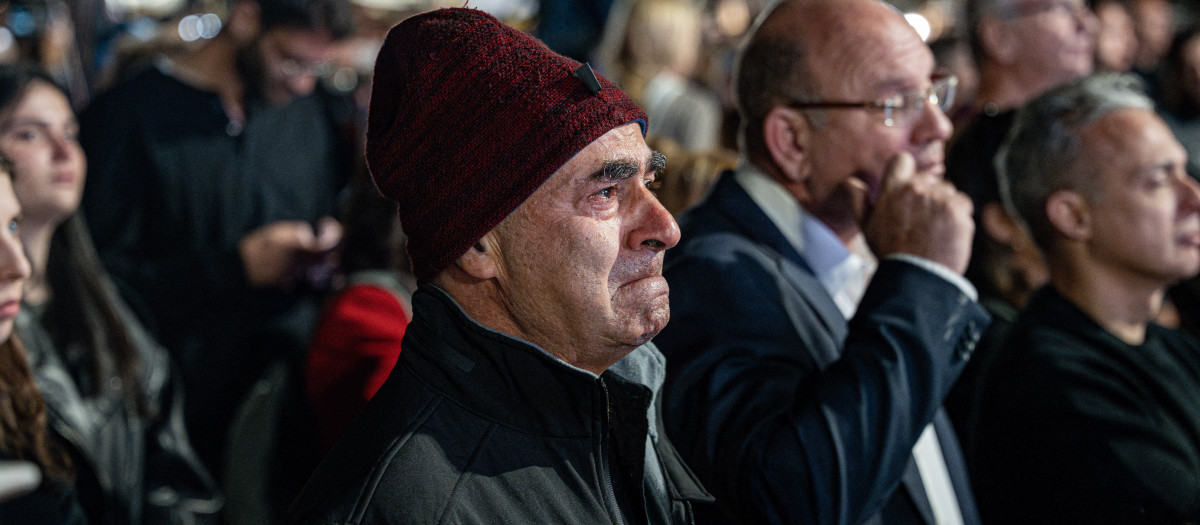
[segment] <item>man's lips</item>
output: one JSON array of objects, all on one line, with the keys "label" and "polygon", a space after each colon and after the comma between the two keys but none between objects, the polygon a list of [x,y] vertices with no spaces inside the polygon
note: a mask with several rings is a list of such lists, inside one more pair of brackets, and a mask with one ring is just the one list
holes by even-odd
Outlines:
[{"label": "man's lips", "polygon": [[618,295],[628,298],[635,297],[639,297],[649,300],[655,297],[668,295],[669,288],[665,278],[657,274],[639,275],[639,276],[625,280],[622,284],[615,289],[612,295],[615,299]]},{"label": "man's lips", "polygon": [[665,279],[659,274],[648,274],[626,279],[618,288],[625,288],[635,286],[640,286],[653,285],[652,281],[661,281],[665,286]]},{"label": "man's lips", "polygon": [[608,279],[612,296],[624,289],[627,294],[629,288],[646,286],[655,281],[661,281],[665,290],[666,286],[665,280],[662,278],[663,252],[653,253],[638,253],[621,258],[610,272]]},{"label": "man's lips", "polygon": [[613,304],[636,305],[640,308],[660,304],[664,304],[669,296],[669,287],[667,281],[661,276],[648,276],[627,282],[618,288],[612,299]]},{"label": "man's lips", "polygon": [[944,163],[939,158],[938,160],[924,161],[918,163],[916,167],[916,172],[919,174],[928,174],[936,176],[940,178],[944,177],[945,171]]}]

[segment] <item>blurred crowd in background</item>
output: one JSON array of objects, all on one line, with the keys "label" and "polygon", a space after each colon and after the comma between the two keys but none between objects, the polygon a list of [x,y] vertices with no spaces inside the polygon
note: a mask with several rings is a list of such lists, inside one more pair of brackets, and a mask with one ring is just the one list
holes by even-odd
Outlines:
[{"label": "blurred crowd in background", "polygon": [[[668,210],[677,214],[700,199],[722,171],[738,165],[738,113],[733,102],[734,63],[739,45],[769,0],[468,0],[465,5],[489,12],[509,24],[535,35],[557,52],[584,62],[622,87],[650,116],[648,143],[670,160],[658,196]],[[184,59],[226,30],[234,0],[0,0],[0,63],[35,63],[62,89],[74,112],[83,112],[106,91],[163,62],[187,63]],[[326,299],[364,270],[394,270],[387,288],[411,292],[415,285],[397,248],[403,245],[393,203],[381,201],[363,173],[362,147],[374,63],[387,30],[409,15],[440,7],[462,7],[463,0],[351,0],[355,22],[350,37],[336,39],[331,60],[312,63],[286,56],[275,65],[287,82],[315,75],[322,96],[337,100],[345,118],[336,119],[354,134],[351,158],[339,157],[335,168],[351,172],[347,190],[340,190],[338,218],[346,229],[336,258],[311,266],[297,282]],[[1093,0],[1085,9],[1076,1],[1060,0],[1040,3],[1042,11],[1066,16],[1093,42],[1095,70],[1137,74],[1190,155],[1189,174],[1200,179],[1200,10],[1192,1],[1148,0]],[[975,96],[981,87],[962,0],[894,1],[932,50],[941,70],[958,76],[957,95],[947,113],[959,131],[980,114],[994,116],[1000,109]],[[264,523],[290,501],[294,486],[270,495],[253,472],[241,478],[222,466],[234,463],[218,454],[227,433],[223,426],[197,439],[206,426],[195,422],[188,428],[209,470],[221,481],[227,523]],[[289,423],[280,419],[294,400],[285,396],[270,407],[237,403],[241,413],[227,434],[236,457],[263,459],[280,451],[236,445],[277,440]],[[123,166],[106,158],[105,130],[93,131],[93,149],[87,152],[92,177],[106,165],[119,174]],[[267,381],[268,388],[300,380],[296,362],[280,378],[260,361],[246,374]],[[1183,319],[1200,319],[1196,296],[1189,282],[1175,298]],[[331,414],[341,416],[332,428],[341,429],[354,414],[338,401],[322,408],[309,391],[318,419]],[[187,375],[195,372],[177,344],[157,334]],[[314,347],[337,344],[344,334],[315,328]],[[399,350],[396,345],[388,363],[379,367],[367,398],[386,376]],[[241,135],[245,117],[230,116],[229,138]],[[101,250],[114,239],[98,235],[94,212],[88,219]],[[340,356],[308,364],[318,371],[337,366]],[[209,400],[189,389],[189,403],[199,405]],[[302,483],[306,475],[302,464],[288,482]],[[319,439],[325,448],[338,436],[336,431]],[[118,232],[125,223],[109,221],[108,233]],[[130,301],[138,314],[150,318],[144,310],[146,305]],[[401,301],[399,314],[412,318],[406,301]],[[120,115],[122,108],[109,106],[107,116]],[[254,504],[278,506],[269,510],[246,508]],[[175,69],[182,79],[187,68]],[[24,94],[10,103],[19,106]],[[320,455],[311,449],[298,454]]]},{"label": "blurred crowd in background", "polygon": [[[735,47],[769,0],[692,0],[676,2],[639,2],[631,0],[480,0],[467,3],[488,12],[514,26],[532,32],[558,52],[589,62],[605,75],[629,79],[630,90],[641,91],[648,72],[670,71],[694,81],[714,95],[728,115],[732,112],[729,83]],[[0,60],[11,62],[23,57],[35,58],[63,84],[69,86],[74,104],[83,105],[91,94],[114,81],[145,57],[183,50],[219,33],[227,7],[222,0],[16,0],[3,3],[3,25],[0,29]],[[1100,0],[1094,6],[1100,21],[1096,59],[1106,68],[1121,69],[1145,68],[1164,55],[1173,33],[1184,29],[1197,18],[1197,7],[1187,2],[1169,3],[1169,13],[1140,12],[1135,6],[1144,2]],[[342,43],[336,61],[323,71],[327,87],[349,93],[367,81],[385,30],[410,14],[437,7],[457,6],[463,2],[431,0],[353,0],[358,19],[355,37]],[[969,52],[963,40],[965,31],[960,0],[909,1],[893,2],[946,61],[944,65],[960,73],[960,102],[969,104],[971,87]],[[719,135],[722,145],[729,146],[733,133],[727,129]],[[630,19],[651,32],[628,31]]]},{"label": "blurred crowd in background", "polygon": [[[737,121],[730,84],[736,47],[768,0],[479,0],[466,2],[538,37],[557,52],[592,64],[596,70],[615,80],[648,110],[654,123],[650,135],[672,142],[661,147],[689,152],[673,171],[712,173],[733,162]],[[159,55],[184,52],[219,33],[229,5],[223,0],[14,0],[3,3],[3,24],[0,28],[0,61],[10,62],[25,58],[37,60],[67,90],[76,109],[84,107],[91,96]],[[1161,0],[1095,0],[1089,3],[1096,14],[1096,61],[1098,69],[1140,73],[1152,87],[1165,80],[1181,86],[1193,81],[1182,63],[1160,69],[1175,35],[1186,33],[1200,17],[1200,9],[1192,2]],[[407,15],[438,7],[456,7],[463,3],[441,0],[353,0],[356,17],[355,35],[339,43],[334,60],[319,70],[325,89],[352,97],[359,108],[365,108],[371,71],[385,31]],[[902,0],[893,3],[933,48],[941,66],[959,77],[955,116],[969,113],[978,80],[968,43],[962,0]],[[703,181],[667,181],[680,184],[678,203],[674,188],[665,191],[668,207],[675,211],[702,192]],[[1189,94],[1163,91],[1159,100],[1177,107]],[[700,170],[678,168],[696,161]]]}]

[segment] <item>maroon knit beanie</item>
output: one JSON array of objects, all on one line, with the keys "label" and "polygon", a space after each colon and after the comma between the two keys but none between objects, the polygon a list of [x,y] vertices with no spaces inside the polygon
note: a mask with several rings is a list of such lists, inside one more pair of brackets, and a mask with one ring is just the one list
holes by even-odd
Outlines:
[{"label": "maroon knit beanie", "polygon": [[419,281],[429,280],[464,254],[470,247],[527,199],[549,176],[590,143],[617,126],[637,121],[646,129],[647,115],[608,79],[592,76],[589,68],[549,50],[543,43],[478,10],[459,8],[438,10],[408,18],[389,32],[376,61],[369,111],[366,150],[367,165],[381,194],[397,202],[414,274]]}]

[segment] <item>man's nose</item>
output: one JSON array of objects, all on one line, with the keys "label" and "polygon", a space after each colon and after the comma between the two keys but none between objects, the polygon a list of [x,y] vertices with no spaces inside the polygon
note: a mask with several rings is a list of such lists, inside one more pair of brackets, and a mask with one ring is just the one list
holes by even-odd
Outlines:
[{"label": "man's nose", "polygon": [[634,225],[627,239],[627,248],[632,250],[649,249],[656,252],[660,252],[675,246],[679,242],[680,234],[678,225],[668,210],[660,203],[655,195],[648,188],[640,187],[636,193],[636,200],[632,210]]},{"label": "man's nose", "polygon": [[1182,210],[1193,211],[1200,210],[1200,184],[1188,174],[1184,173],[1178,176],[1177,180],[1180,180],[1180,191],[1179,205]]},{"label": "man's nose", "polygon": [[925,103],[921,113],[912,131],[913,135],[912,140],[914,144],[924,144],[934,140],[947,141],[953,132],[953,125],[944,111],[937,105],[930,103]]}]

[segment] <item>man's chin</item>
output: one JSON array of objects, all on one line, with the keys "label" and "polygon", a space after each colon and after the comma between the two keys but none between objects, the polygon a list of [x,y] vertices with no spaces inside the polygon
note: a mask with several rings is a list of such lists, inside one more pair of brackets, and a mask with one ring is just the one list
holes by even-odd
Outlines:
[{"label": "man's chin", "polygon": [[642,333],[631,342],[632,345],[639,346],[648,343],[664,329],[669,319],[669,307],[647,318]]},{"label": "man's chin", "polygon": [[669,295],[665,292],[640,301],[636,304],[614,304],[619,319],[626,324],[628,336],[625,343],[634,346],[639,346],[648,342],[664,328],[669,320],[670,316]]}]

